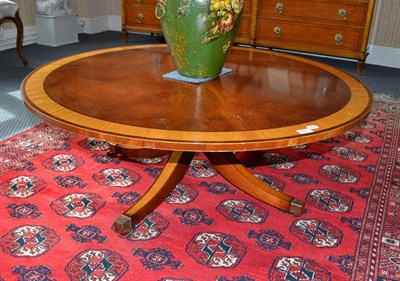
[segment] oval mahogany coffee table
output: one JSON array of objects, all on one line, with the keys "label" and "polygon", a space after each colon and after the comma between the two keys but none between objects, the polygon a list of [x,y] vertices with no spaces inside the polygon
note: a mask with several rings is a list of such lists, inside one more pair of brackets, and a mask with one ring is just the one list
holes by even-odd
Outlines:
[{"label": "oval mahogany coffee table", "polygon": [[263,183],[251,174],[234,156],[234,151],[261,150],[292,146],[322,140],[339,134],[357,125],[371,110],[372,96],[369,90],[355,78],[341,71],[320,63],[291,55],[250,48],[234,47],[225,65],[231,72],[200,84],[194,84],[162,78],[164,74],[175,70],[168,48],[164,45],[147,45],[99,50],[75,55],[58,60],[39,68],[26,77],[21,86],[21,92],[27,108],[37,116],[45,121],[75,133],[107,141],[126,151],[133,148],[140,155],[149,155],[162,151],[170,152],[168,160],[159,177],[139,201],[115,220],[114,227],[119,233],[126,234],[165,199],[184,175],[195,153],[203,151],[219,173],[235,186],[262,201],[295,215],[303,213],[304,202],[282,193]]}]

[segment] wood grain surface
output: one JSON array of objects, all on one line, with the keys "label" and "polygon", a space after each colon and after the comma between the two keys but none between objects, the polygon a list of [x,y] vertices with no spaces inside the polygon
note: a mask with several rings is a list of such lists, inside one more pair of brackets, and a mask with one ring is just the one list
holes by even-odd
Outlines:
[{"label": "wood grain surface", "polygon": [[[320,63],[291,55],[251,48],[233,48],[225,65],[233,71],[202,84],[192,84],[163,78],[163,74],[175,69],[167,47],[163,45],[147,45],[100,50],[76,55],[53,62],[34,71],[22,82],[21,91],[25,104],[36,115],[46,121],[76,133],[128,146],[163,150],[212,152],[221,151],[257,150],[289,146],[321,140],[341,133],[357,125],[371,110],[372,96],[369,90],[355,78],[341,71]],[[311,132],[303,131],[310,127],[314,128]]]}]

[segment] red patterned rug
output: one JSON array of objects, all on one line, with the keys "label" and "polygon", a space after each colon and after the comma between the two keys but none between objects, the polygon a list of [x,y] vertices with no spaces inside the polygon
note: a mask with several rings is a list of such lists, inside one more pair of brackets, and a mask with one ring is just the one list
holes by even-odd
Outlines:
[{"label": "red patterned rug", "polygon": [[77,136],[45,124],[39,126],[0,143],[0,280],[47,280],[181,280],[249,281],[254,280],[400,280],[400,103],[377,102],[367,120],[358,127],[337,137],[315,143],[278,150],[238,153],[237,157],[259,178],[272,186],[306,202],[306,212],[297,218],[267,205],[234,188],[216,173],[203,154],[197,154],[186,176],[171,195],[150,215],[124,237],[113,231],[113,220],[142,196],[158,174],[165,162],[164,158],[133,161],[106,156],[108,145],[102,142]]}]

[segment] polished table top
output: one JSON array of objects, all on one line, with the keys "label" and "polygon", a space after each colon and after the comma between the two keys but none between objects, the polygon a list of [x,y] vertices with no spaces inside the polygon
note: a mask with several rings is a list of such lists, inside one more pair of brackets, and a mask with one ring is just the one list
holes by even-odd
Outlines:
[{"label": "polished table top", "polygon": [[355,126],[368,114],[372,103],[372,96],[368,89],[356,79],[346,73],[323,64],[291,55],[250,48],[234,47],[225,65],[231,72],[201,84],[193,84],[166,79],[161,76],[175,69],[167,47],[163,45],[148,45],[107,49],[80,54],[58,60],[36,70],[24,80],[21,89],[25,104],[36,115],[48,122],[77,133],[135,147],[185,151],[224,151],[257,150],[288,146],[321,140],[338,134]]}]

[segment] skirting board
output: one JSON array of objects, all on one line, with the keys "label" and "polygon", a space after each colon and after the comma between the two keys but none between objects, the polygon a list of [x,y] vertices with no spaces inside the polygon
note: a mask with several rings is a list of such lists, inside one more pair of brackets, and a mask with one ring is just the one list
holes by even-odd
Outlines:
[{"label": "skirting board", "polygon": [[368,52],[369,54],[367,58],[366,63],[370,64],[396,68],[400,68],[400,48],[394,48],[376,45],[370,45],[369,48]]},{"label": "skirting board", "polygon": [[[114,31],[121,31],[121,16],[109,15],[95,18],[78,18],[78,29],[79,33],[93,34],[109,30]],[[368,51],[369,55],[366,61],[367,64],[379,65],[389,67],[400,68],[400,48],[393,48],[376,45],[370,45]],[[16,28],[12,29],[3,30],[3,35],[0,39],[0,51],[6,49],[15,48],[16,40]],[[37,39],[36,26],[29,26],[24,28],[24,45],[27,45],[37,43]]]},{"label": "skirting board", "polygon": [[[16,28],[10,28],[12,29],[7,29],[3,30],[2,35],[1,37],[0,35],[0,51],[13,48],[16,48],[16,44],[17,32]],[[28,45],[37,43],[37,37],[36,26],[27,26],[29,27],[24,27],[24,34],[23,45]]]},{"label": "skirting board", "polygon": [[94,18],[79,18],[78,16],[78,28],[80,33],[93,34],[101,32],[110,30],[113,31],[121,31],[121,18],[120,16],[116,16],[108,15],[110,16],[105,16]]}]

